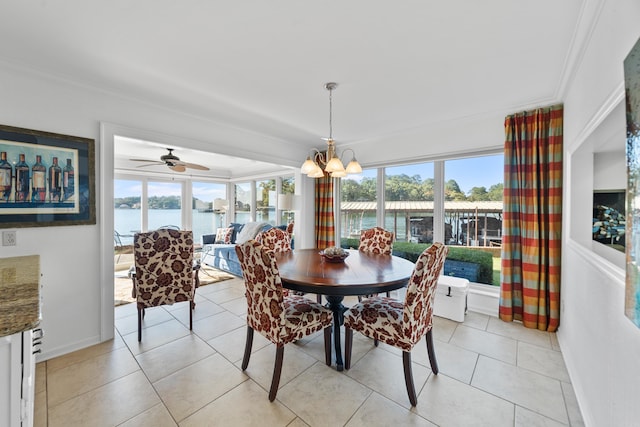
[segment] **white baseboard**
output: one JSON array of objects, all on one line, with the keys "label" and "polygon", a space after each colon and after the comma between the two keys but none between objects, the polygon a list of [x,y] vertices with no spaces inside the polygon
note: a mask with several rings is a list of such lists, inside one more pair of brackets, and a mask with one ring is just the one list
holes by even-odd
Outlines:
[{"label": "white baseboard", "polygon": [[469,287],[469,291],[467,299],[467,309],[471,311],[495,317],[498,317],[499,309],[499,304],[500,288],[496,286],[475,283],[471,283]]},{"label": "white baseboard", "polygon": [[[63,355],[101,343],[100,342],[100,336],[99,335],[91,337],[84,340],[72,343],[54,348],[50,348],[40,354],[36,356],[36,363],[42,362]],[[43,341],[44,341],[46,345],[46,336]]]}]

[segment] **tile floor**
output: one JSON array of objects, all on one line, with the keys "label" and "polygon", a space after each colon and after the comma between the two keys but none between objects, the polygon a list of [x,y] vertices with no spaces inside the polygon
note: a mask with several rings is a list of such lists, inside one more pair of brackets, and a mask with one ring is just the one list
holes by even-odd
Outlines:
[{"label": "tile floor", "polygon": [[424,343],[417,345],[412,354],[418,406],[410,407],[404,383],[401,352],[383,344],[376,348],[371,340],[355,333],[352,368],[341,373],[324,364],[322,332],[285,347],[282,376],[276,400],[271,404],[267,398],[275,356],[275,348],[259,334],[255,334],[252,357],[245,373],[240,368],[246,334],[245,319],[246,307],[241,279],[233,279],[198,288],[193,330],[189,332],[187,303],[147,310],[141,345],[137,341],[137,318],[134,304],[116,307],[116,339],[37,364],[35,426],[38,426],[313,426],[386,426],[390,425],[441,426],[581,426],[583,422],[555,335],[528,329],[487,316],[469,312],[463,324],[436,317],[434,321],[435,348],[440,369],[438,376],[432,374]]}]

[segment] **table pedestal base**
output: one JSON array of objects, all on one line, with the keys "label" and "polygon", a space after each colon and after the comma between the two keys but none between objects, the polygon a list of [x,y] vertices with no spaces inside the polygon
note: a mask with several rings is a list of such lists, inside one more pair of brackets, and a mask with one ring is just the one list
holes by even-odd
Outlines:
[{"label": "table pedestal base", "polygon": [[328,303],[327,307],[333,311],[333,324],[334,342],[336,357],[336,363],[337,371],[343,371],[344,367],[341,348],[341,335],[340,328],[343,324],[344,317],[344,313],[348,308],[342,304],[344,296],[326,296]]}]

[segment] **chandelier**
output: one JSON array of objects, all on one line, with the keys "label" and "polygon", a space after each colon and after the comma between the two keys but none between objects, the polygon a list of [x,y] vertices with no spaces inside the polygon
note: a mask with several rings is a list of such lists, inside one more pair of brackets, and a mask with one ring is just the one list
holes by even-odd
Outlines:
[{"label": "chandelier", "polygon": [[[337,87],[337,83],[330,82],[323,85],[329,92],[329,136],[327,143],[326,155],[318,150],[314,148],[313,160],[310,155],[301,167],[301,172],[312,178],[323,178],[326,171],[332,178],[339,178],[344,177],[348,174],[358,174],[362,172],[362,168],[355,158],[355,152],[351,149],[344,150],[342,154],[348,151],[352,152],[352,157],[346,168],[345,168],[341,159],[337,154],[335,143],[332,137],[332,91]],[[324,172],[320,165],[321,163],[324,167]]]}]

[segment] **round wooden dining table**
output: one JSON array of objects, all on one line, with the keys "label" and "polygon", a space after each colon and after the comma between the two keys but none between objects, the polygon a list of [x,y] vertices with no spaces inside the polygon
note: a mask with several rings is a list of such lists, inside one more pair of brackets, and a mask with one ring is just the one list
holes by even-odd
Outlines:
[{"label": "round wooden dining table", "polygon": [[407,260],[396,256],[372,254],[356,250],[348,250],[349,256],[342,262],[330,262],[325,259],[320,249],[297,249],[293,251],[276,254],[276,260],[283,286],[288,289],[301,292],[325,295],[328,302],[328,307],[333,311],[334,341],[337,370],[342,372],[343,368],[340,334],[340,327],[343,323],[343,314],[347,309],[342,303],[344,296],[356,296],[382,293],[398,289],[406,286],[414,269],[414,264]]}]

